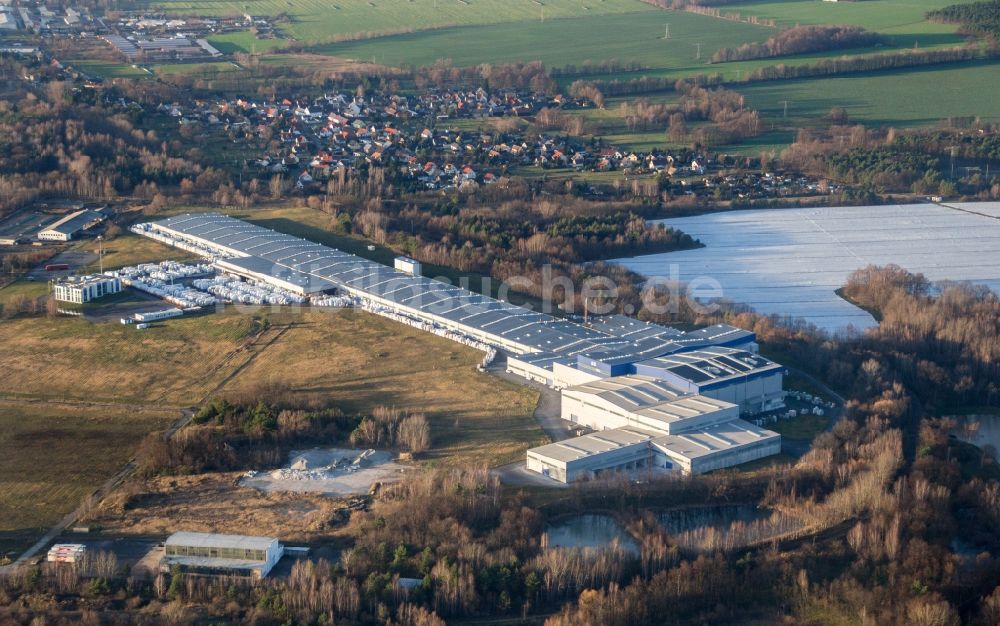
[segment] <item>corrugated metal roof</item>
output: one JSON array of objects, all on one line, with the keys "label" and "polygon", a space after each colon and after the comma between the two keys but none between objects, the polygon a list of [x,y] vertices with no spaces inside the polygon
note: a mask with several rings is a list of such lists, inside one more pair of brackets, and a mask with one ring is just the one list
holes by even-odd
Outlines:
[{"label": "corrugated metal roof", "polygon": [[206,548],[224,548],[266,550],[278,541],[276,538],[193,532],[181,531],[173,534],[166,540],[165,545],[170,546],[180,546]]},{"label": "corrugated metal roof", "polygon": [[105,219],[105,216],[101,213],[87,209],[83,209],[70,214],[62,218],[40,231],[40,233],[55,232],[66,235],[71,235],[82,229],[89,223]]},{"label": "corrugated metal roof", "polygon": [[[220,247],[220,251],[228,256],[251,257],[258,261],[239,261],[246,266],[251,265],[290,283],[331,285],[387,300],[412,311],[446,319],[484,335],[493,336],[497,345],[512,341],[527,352],[553,352],[571,356],[581,353],[603,354],[617,362],[635,361],[683,348],[677,343],[689,335],[680,331],[618,315],[596,318],[592,325],[582,325],[492,299],[459,287],[398,271],[370,260],[219,214],[181,214],[155,223],[153,227]],[[714,330],[689,337],[690,341],[699,342],[710,336],[731,334],[726,329],[747,333],[731,327],[713,327]]]},{"label": "corrugated metal roof", "polygon": [[653,440],[653,445],[689,459],[693,459],[729,451],[742,447],[780,438],[780,434],[759,427],[740,419],[736,419],[695,431],[658,437]]},{"label": "corrugated metal roof", "polygon": [[698,384],[762,374],[768,372],[782,371],[784,367],[766,358],[748,351],[724,347],[711,347],[694,351],[662,356],[636,363],[636,369],[648,375],[654,375],[658,371],[672,374]]}]

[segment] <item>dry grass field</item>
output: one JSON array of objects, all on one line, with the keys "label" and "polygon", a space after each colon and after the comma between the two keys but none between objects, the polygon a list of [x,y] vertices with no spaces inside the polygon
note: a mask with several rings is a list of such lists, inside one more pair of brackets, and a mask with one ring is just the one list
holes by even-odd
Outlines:
[{"label": "dry grass field", "polygon": [[178,416],[173,411],[67,403],[33,403],[0,401],[0,554],[12,549],[24,547],[67,512],[73,509],[106,478],[112,475],[126,463],[139,440],[149,431],[162,428]]},{"label": "dry grass field", "polygon": [[64,399],[146,404],[178,408],[194,405],[212,391],[220,378],[240,365],[246,357],[242,350],[251,328],[251,318],[233,313],[184,318],[158,324],[144,331],[117,324],[94,324],[79,318],[18,318],[0,323],[0,345],[4,346],[4,376],[0,382],[0,397],[60,400]]},{"label": "dry grass field", "polygon": [[108,534],[167,535],[180,527],[192,531],[271,536],[279,532],[286,541],[309,541],[318,533],[327,533],[336,519],[334,511],[342,506],[341,502],[323,495],[309,494],[261,493],[254,489],[233,486],[239,473],[214,473],[190,476],[162,477],[129,485],[107,499],[95,513],[93,520]]},{"label": "dry grass field", "polygon": [[[105,269],[112,269],[149,262],[156,262],[164,260],[185,261],[196,260],[196,256],[185,251],[167,246],[151,239],[130,233],[125,233],[103,244],[104,255],[103,264]],[[98,254],[99,244],[95,241],[87,241],[79,245],[85,250]],[[86,268],[96,272],[100,267],[96,261]]]},{"label": "dry grass field", "polygon": [[538,392],[474,370],[482,358],[482,352],[361,311],[307,311],[287,321],[283,315],[272,315],[272,324],[279,325],[291,320],[293,327],[258,358],[244,368],[225,388],[234,392],[262,382],[284,382],[302,396],[328,400],[348,413],[364,413],[381,404],[428,415],[434,447],[427,457],[435,464],[487,463],[495,466],[521,458],[526,448],[545,441],[532,416]]},{"label": "dry grass field", "polygon": [[[0,321],[4,376],[0,377],[0,553],[25,546],[38,531],[75,507],[82,498],[124,465],[145,433],[162,428],[179,416],[181,408],[193,406],[214,395],[238,394],[268,382],[287,385],[304,399],[342,407],[345,412],[363,414],[382,404],[428,414],[434,446],[420,461],[429,464],[502,464],[521,457],[525,449],[546,441],[532,416],[538,393],[476,371],[481,352],[364,312],[228,307],[223,312],[168,320],[143,331],[117,324],[95,324],[79,318],[21,317]],[[139,508],[134,519],[161,514]],[[226,517],[223,509],[215,509],[219,520]],[[229,494],[242,503],[242,494]]]}]

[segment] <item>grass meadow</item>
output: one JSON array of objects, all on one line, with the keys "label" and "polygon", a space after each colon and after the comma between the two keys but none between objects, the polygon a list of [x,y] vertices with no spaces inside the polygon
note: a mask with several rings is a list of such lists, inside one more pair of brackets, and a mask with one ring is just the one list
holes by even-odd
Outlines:
[{"label": "grass meadow", "polygon": [[801,24],[853,24],[900,39],[904,46],[915,38],[931,36],[954,38],[954,25],[930,23],[925,18],[925,14],[929,11],[955,4],[955,0],[881,0],[870,2],[819,2],[812,0],[753,0],[732,5],[731,9],[745,16],[753,16],[775,20],[781,28]]},{"label": "grass meadow", "polygon": [[[101,244],[93,240],[85,240],[76,247],[97,254],[103,247],[103,266],[105,270],[113,269],[150,262],[157,262],[167,259],[178,261],[189,261],[197,258],[194,254],[170,247],[151,239],[128,232],[106,241]],[[95,272],[100,269],[100,263],[96,260],[87,266],[85,270]]]},{"label": "grass meadow", "polygon": [[638,0],[547,0],[543,3],[535,0],[331,0],[298,0],[290,1],[268,0],[222,0],[208,3],[201,0],[151,0],[145,6],[175,14],[214,16],[240,16],[246,13],[261,16],[289,15],[290,22],[278,24],[284,36],[303,42],[320,42],[350,34],[397,32],[401,30],[418,30],[487,23],[537,21],[580,15],[606,15],[632,11],[646,6]]},{"label": "grass meadow", "polygon": [[178,417],[174,413],[160,409],[128,409],[118,407],[0,401],[0,536],[0,554],[27,546],[63,515],[73,509],[105,480],[119,470],[131,456],[137,444],[146,433],[164,427]]},{"label": "grass meadow", "polygon": [[[435,465],[508,463],[522,457],[527,448],[547,441],[532,417],[538,393],[475,370],[482,352],[364,312],[229,306],[220,312],[166,320],[142,331],[115,323],[95,324],[80,318],[17,317],[0,321],[0,345],[4,346],[4,372],[0,386],[0,553],[25,547],[41,529],[53,523],[126,463],[142,436],[177,419],[182,408],[197,405],[210,396],[247,393],[264,384],[286,384],[307,400],[337,406],[348,413],[363,414],[382,404],[428,415],[434,445],[422,462]],[[0,290],[0,302],[18,295],[34,297],[45,293],[44,283],[18,282]],[[158,254],[122,237],[118,260],[153,260]]]},{"label": "grass meadow", "polygon": [[[796,127],[818,126],[833,107],[844,107],[852,121],[872,126],[918,127],[934,125],[948,117],[977,117],[990,122],[1000,121],[1000,111],[990,104],[1000,100],[1000,62],[982,62],[969,64],[932,66],[903,69],[894,71],[734,85],[730,87],[745,96],[747,104],[761,113],[766,130],[758,137],[738,145],[717,147],[729,152],[756,155],[763,151],[777,152],[794,140]],[[607,141],[631,150],[662,149],[675,146],[666,140],[665,128],[655,127],[630,131],[618,108],[630,98],[616,97],[607,99],[605,110],[589,109],[582,112],[595,133]],[[653,102],[677,102],[678,95],[671,91],[646,93],[639,96]]]},{"label": "grass meadow", "polygon": [[[636,62],[654,70],[688,73],[704,71],[707,61],[717,49],[765,39],[773,33],[774,29],[683,12],[669,12],[644,5],[640,10],[610,15],[582,15],[545,21],[515,22],[420,31],[315,47],[315,52],[389,65],[428,65],[439,59],[450,59],[458,66],[492,63],[541,61],[550,67],[579,66],[588,60],[596,62],[614,59],[621,62]],[[669,21],[672,38],[664,39],[665,26]]]},{"label": "grass meadow", "polygon": [[[1000,121],[1000,110],[992,104],[1000,101],[1000,62],[954,65],[944,65],[868,74],[862,74],[815,79],[759,83],[736,87],[746,98],[748,105],[759,110],[766,121],[782,126],[807,124],[828,113],[832,106],[842,106],[852,119],[871,125],[900,126],[921,126],[932,125],[949,116],[978,116],[985,120]],[[788,100],[788,118],[784,118],[784,100]]]}]

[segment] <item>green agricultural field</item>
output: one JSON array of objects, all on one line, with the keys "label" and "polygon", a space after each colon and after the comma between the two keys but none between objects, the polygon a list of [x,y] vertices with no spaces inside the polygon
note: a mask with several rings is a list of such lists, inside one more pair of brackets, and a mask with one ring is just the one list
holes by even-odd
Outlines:
[{"label": "green agricultural field", "polygon": [[218,61],[216,62],[164,64],[156,66],[155,70],[158,75],[168,76],[175,75],[200,76],[212,76],[222,73],[228,73],[236,71],[242,71],[239,67],[228,61]]},{"label": "green agricultural field", "polygon": [[341,35],[441,28],[451,26],[549,19],[587,14],[602,15],[633,11],[644,6],[639,0],[547,0],[543,3],[537,0],[330,0],[297,0],[284,2],[276,0],[224,0],[208,3],[198,0],[151,0],[145,5],[175,15],[240,16],[246,13],[263,16],[289,15],[291,22],[278,24],[280,31],[287,37],[306,42],[330,41]]},{"label": "green agricultural field", "polygon": [[942,40],[956,41],[954,25],[930,23],[924,17],[928,11],[955,4],[955,0],[874,0],[859,2],[823,2],[816,0],[762,0],[742,3],[728,7],[742,15],[773,19],[782,27],[793,26],[797,24],[852,24],[891,36],[898,41],[898,45],[911,46],[917,41],[923,46]]},{"label": "green agricultural field", "polygon": [[249,31],[239,31],[213,35],[210,39],[211,44],[224,54],[230,54],[238,52],[246,52],[258,54],[267,53],[276,48],[282,47],[288,44],[288,40],[275,38],[261,39]]},{"label": "green agricultural field", "polygon": [[[765,130],[760,136],[737,146],[716,146],[725,152],[757,155],[764,151],[777,153],[794,139],[796,128],[816,125],[835,106],[843,107],[853,121],[874,126],[912,127],[932,125],[950,116],[978,116],[987,121],[1000,121],[1000,112],[990,105],[1000,99],[1000,62],[983,62],[974,64],[933,66],[878,73],[729,85],[746,97],[747,105],[761,112]],[[618,107],[629,98],[617,97],[608,99],[604,110],[590,109],[581,112],[594,134],[611,143],[633,151],[671,147],[665,136],[665,127],[629,130]],[[654,102],[676,103],[678,95],[671,91],[642,94],[638,96]],[[788,104],[788,114],[785,118],[785,100]]]},{"label": "green agricultural field", "polygon": [[[550,67],[579,66],[588,60],[597,61],[615,60],[625,63],[637,62],[649,68],[680,73],[698,73],[705,71],[707,59],[719,48],[765,39],[773,33],[773,29],[683,12],[667,12],[651,6],[640,10],[614,15],[585,15],[553,20],[496,24],[432,30],[319,46],[313,51],[335,56],[390,65],[426,65],[443,58],[451,59],[457,66],[540,60]],[[663,39],[664,25],[670,23],[671,39]],[[701,59],[697,58],[699,42],[701,46]]]},{"label": "green agricultural field", "polygon": [[[735,87],[746,96],[748,105],[760,111],[766,122],[779,126],[791,126],[807,124],[826,114],[835,106],[843,107],[852,119],[871,125],[912,126],[931,125],[948,116],[979,116],[988,121],[1000,121],[1000,111],[992,104],[1000,101],[1000,62],[954,66],[935,66],[883,73],[788,81],[768,82]],[[784,118],[784,103],[788,100],[788,119]]]}]

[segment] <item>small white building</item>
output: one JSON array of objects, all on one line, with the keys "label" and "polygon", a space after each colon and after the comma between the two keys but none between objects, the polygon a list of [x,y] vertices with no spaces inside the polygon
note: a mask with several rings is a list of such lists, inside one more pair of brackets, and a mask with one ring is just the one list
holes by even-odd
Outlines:
[{"label": "small white building", "polygon": [[419,276],[422,275],[422,266],[420,262],[411,258],[403,256],[399,256],[394,259],[394,268],[399,271],[415,276]]},{"label": "small white building", "polygon": [[82,544],[54,544],[47,553],[46,561],[54,563],[77,563],[81,561],[86,552],[86,547]]},{"label": "small white building", "polygon": [[133,314],[136,321],[146,323],[163,319],[167,319],[175,317],[179,317],[183,315],[183,311],[178,308],[170,308],[161,310],[138,313]]},{"label": "small white building", "polygon": [[165,541],[165,554],[160,565],[161,571],[169,572],[174,566],[179,566],[182,571],[195,573],[247,575],[256,578],[264,578],[283,556],[284,548],[276,538],[192,532],[176,532]]},{"label": "small white building", "polygon": [[123,289],[119,278],[102,275],[87,275],[85,276],[74,276],[61,280],[54,285],[54,298],[59,301],[83,304],[110,294],[118,293]]}]

